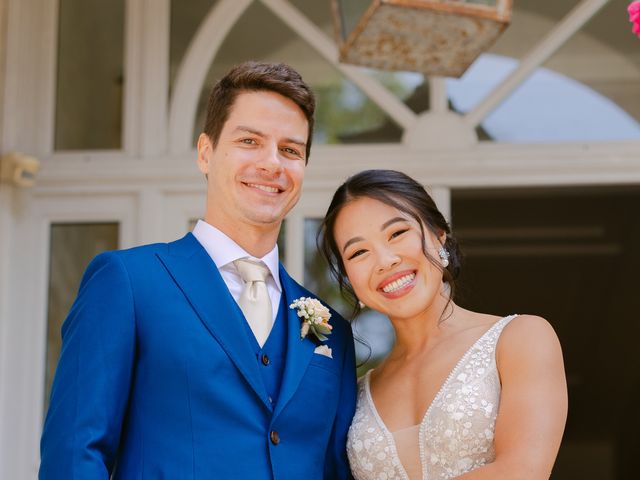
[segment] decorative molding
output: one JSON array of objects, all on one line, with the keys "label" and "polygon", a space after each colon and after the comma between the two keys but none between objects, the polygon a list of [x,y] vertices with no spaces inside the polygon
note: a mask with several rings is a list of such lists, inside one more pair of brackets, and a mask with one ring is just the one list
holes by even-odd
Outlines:
[{"label": "decorative molding", "polygon": [[[318,189],[330,192],[347,176],[361,170],[371,168],[398,168],[408,173],[429,179],[426,183],[454,188],[547,185],[620,184],[640,183],[640,141],[621,142],[574,143],[547,145],[502,144],[482,141],[473,148],[462,150],[414,150],[399,144],[379,144],[338,146],[318,145],[314,146],[306,172],[305,189]],[[202,177],[196,166],[196,151],[191,151],[181,156],[146,159],[106,154],[57,154],[43,160],[34,194],[39,195],[43,192],[92,191],[115,190],[151,185],[173,190],[202,188]]]},{"label": "decorative molding", "polygon": [[449,188],[431,184],[427,189],[432,197],[436,205],[447,221],[450,225],[452,222],[451,195],[451,189]]},{"label": "decorative molding", "polygon": [[[8,2],[5,0],[0,0],[0,106],[4,105],[6,69],[7,37],[7,16]],[[0,154],[4,151],[3,138],[4,140],[3,132],[3,128],[5,117],[4,112],[3,113],[0,108]]]},{"label": "decorative molding", "polygon": [[412,150],[462,150],[469,149],[478,143],[478,137],[474,128],[467,124],[463,116],[458,113],[437,107],[437,110],[428,110],[419,115],[417,121],[410,127],[405,130],[402,137],[402,142]]},{"label": "decorative molding", "polygon": [[[4,366],[2,378],[2,395],[0,403],[0,416],[2,420],[4,443],[2,453],[4,457],[0,467],[1,478],[35,478],[39,462],[38,441],[42,423],[42,399],[44,384],[44,376],[39,373],[44,371],[46,321],[44,317],[46,308],[46,287],[48,264],[47,259],[48,233],[36,220],[27,227],[28,221],[17,219],[12,228],[13,245],[20,245],[22,251],[29,254],[17,256],[13,250],[11,262],[11,282],[7,287],[7,295],[11,300],[6,310],[6,316],[2,319],[5,338],[2,347],[3,355],[12,362]],[[29,211],[32,205],[31,200],[24,190],[15,190],[14,206],[17,210],[24,209]],[[12,432],[8,438],[4,432]]]},{"label": "decorative molding", "polygon": [[[11,251],[12,247],[12,229],[13,219],[11,214],[13,186],[0,185],[0,385],[4,386],[9,385],[5,379],[9,377],[10,363],[6,345],[9,341],[7,333],[9,314],[12,261]],[[7,403],[11,394],[8,388],[2,387],[0,391],[0,432],[9,432],[7,423],[9,421]],[[0,477],[5,478],[16,478],[8,476],[8,472],[1,466],[9,464],[9,459],[3,457],[10,450],[9,439],[6,435],[0,435]]]},{"label": "decorative molding", "polygon": [[195,184],[189,187],[178,189],[163,190],[162,193],[162,235],[154,239],[154,241],[171,241],[181,237],[188,231],[190,220],[199,219],[204,216],[206,196],[206,182],[202,176],[197,186]]},{"label": "decorative molding", "polygon": [[448,112],[449,110],[447,89],[446,86],[446,78],[434,76],[427,78],[429,86],[430,111],[436,113]]},{"label": "decorative molding", "polygon": [[286,218],[285,235],[285,247],[286,251],[285,266],[289,274],[298,282],[304,284],[304,262],[305,246],[304,227],[305,216],[300,209],[294,208]]},{"label": "decorative molding", "polygon": [[166,151],[168,131],[169,54],[170,32],[170,0],[130,0],[126,3],[125,26],[125,82],[123,146],[127,153],[144,157],[157,155]]},{"label": "decorative molding", "polygon": [[53,149],[57,37],[57,15],[58,3],[47,0],[7,0],[7,15],[4,99],[1,110],[3,129],[0,143],[5,151],[19,151],[36,155],[49,154]]},{"label": "decorative molding", "polygon": [[154,187],[148,186],[138,189],[138,216],[136,224],[136,244],[147,244],[156,242],[162,237],[164,218],[164,209],[160,208],[164,199],[163,192]]}]

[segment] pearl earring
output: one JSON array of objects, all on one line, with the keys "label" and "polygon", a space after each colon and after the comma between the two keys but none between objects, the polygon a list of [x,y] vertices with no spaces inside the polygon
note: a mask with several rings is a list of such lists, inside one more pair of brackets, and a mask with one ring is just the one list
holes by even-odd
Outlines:
[{"label": "pearl earring", "polygon": [[450,255],[448,251],[442,246],[438,249],[438,255],[440,258],[443,268],[446,268],[449,264],[449,259]]},{"label": "pearl earring", "polygon": [[358,301],[358,305],[360,309],[366,308],[365,307],[366,305],[361,301]]}]

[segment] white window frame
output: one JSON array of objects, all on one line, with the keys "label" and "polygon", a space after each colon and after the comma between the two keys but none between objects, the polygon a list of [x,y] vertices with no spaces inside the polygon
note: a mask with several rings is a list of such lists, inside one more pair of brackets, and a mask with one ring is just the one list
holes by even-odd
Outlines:
[{"label": "white window frame", "polygon": [[[180,237],[189,219],[199,216],[204,209],[205,184],[195,165],[196,154],[191,145],[197,101],[209,66],[229,30],[251,2],[247,0],[219,0],[211,10],[194,37],[177,74],[173,97],[168,101],[170,0],[126,0],[125,38],[125,90],[122,150],[113,151],[55,152],[53,147],[57,38],[57,2],[49,0],[1,0],[0,39],[8,40],[0,53],[0,99],[0,151],[22,151],[38,157],[42,163],[36,187],[26,190],[0,185],[0,478],[34,478],[38,467],[45,370],[49,228],[54,221],[119,221],[121,247]],[[640,141],[622,142],[586,142],[551,145],[514,145],[491,142],[456,148],[405,143],[372,145],[315,146],[307,169],[303,198],[288,218],[286,241],[288,269],[301,281],[304,269],[304,218],[321,217],[335,188],[349,175],[366,168],[398,168],[431,186],[439,206],[450,216],[450,189],[472,187],[640,184]],[[286,0],[253,0],[260,1],[369,96],[385,113],[408,132],[425,125],[422,120],[384,87],[356,67],[338,64],[336,44]],[[608,1],[584,0],[524,57],[519,67],[475,109],[462,117],[462,128],[472,129]],[[432,79],[431,115],[448,114],[443,79]]]}]

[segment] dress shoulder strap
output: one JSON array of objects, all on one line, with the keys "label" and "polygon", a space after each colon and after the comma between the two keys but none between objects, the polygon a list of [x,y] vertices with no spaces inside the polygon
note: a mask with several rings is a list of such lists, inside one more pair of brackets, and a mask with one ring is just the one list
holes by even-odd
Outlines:
[{"label": "dress shoulder strap", "polygon": [[513,314],[502,318],[494,323],[478,342],[480,348],[489,347],[493,350],[497,344],[499,338],[503,330],[512,320],[518,316],[517,314]]},{"label": "dress shoulder strap", "polygon": [[505,327],[514,319],[519,315],[517,314],[511,314],[511,315],[504,317],[497,321],[492,328],[496,328],[496,332],[499,336],[504,328]]}]

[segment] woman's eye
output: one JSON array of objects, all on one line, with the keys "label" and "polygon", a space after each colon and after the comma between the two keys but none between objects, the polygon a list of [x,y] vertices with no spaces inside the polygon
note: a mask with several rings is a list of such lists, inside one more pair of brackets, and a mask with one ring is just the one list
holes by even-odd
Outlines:
[{"label": "woman's eye", "polygon": [[407,232],[409,230],[407,229],[404,229],[396,231],[395,232],[391,234],[390,239],[396,238],[397,237]]},{"label": "woman's eye", "polygon": [[363,249],[360,249],[351,254],[348,258],[348,260],[351,260],[367,252]]},{"label": "woman's eye", "polygon": [[248,138],[246,138],[241,140],[241,143],[247,144],[249,145],[256,144],[256,141],[254,139]]}]

